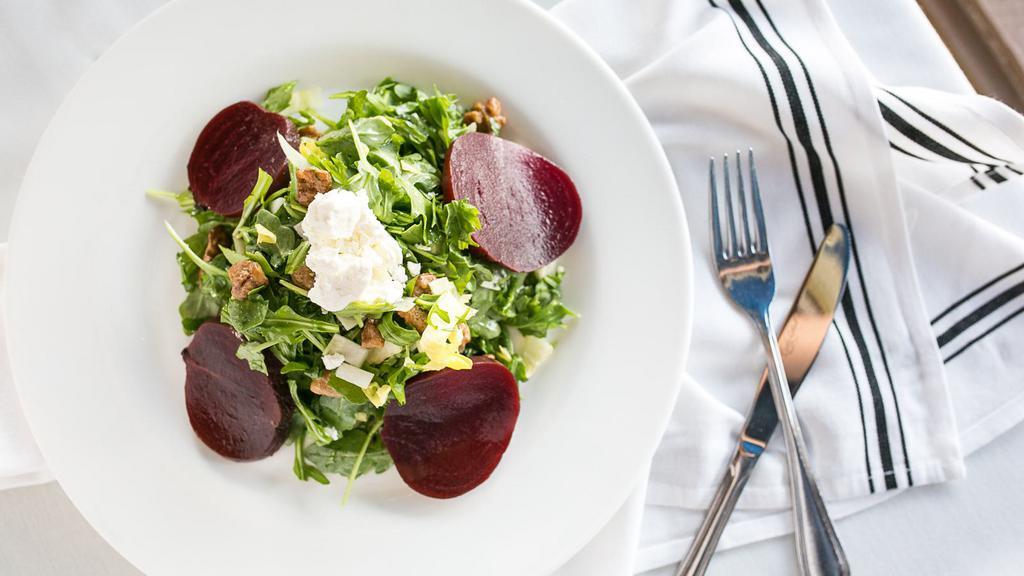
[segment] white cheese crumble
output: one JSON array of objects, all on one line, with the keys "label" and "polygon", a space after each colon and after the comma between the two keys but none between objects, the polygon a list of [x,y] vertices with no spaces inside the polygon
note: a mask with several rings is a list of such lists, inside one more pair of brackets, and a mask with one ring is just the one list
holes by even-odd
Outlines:
[{"label": "white cheese crumble", "polygon": [[309,290],[309,299],[328,311],[337,312],[354,303],[381,303],[394,304],[402,297],[406,275],[400,246],[388,233],[369,208],[365,194],[336,189],[316,196],[301,223],[301,231],[311,244],[305,263],[316,275],[313,288]]}]

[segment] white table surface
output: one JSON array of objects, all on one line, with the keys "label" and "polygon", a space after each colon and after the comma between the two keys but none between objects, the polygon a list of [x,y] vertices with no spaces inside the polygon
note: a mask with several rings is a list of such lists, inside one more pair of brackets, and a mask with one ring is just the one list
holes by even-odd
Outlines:
[{"label": "white table surface", "polygon": [[[1024,468],[1018,459],[1024,452],[1024,428],[1016,428],[968,458],[968,478],[948,485],[919,487],[880,506],[839,522],[837,527],[856,575],[922,574],[933,575],[1016,575],[1024,572],[1024,496],[1019,488],[1024,484]],[[4,135],[0,143],[0,240],[8,235],[10,217],[21,178],[39,135],[65,94],[88,65],[123,32],[166,0],[1,0],[0,5],[0,75],[3,79],[0,110]],[[93,531],[56,484],[0,492],[0,576],[134,575],[138,572]],[[900,38],[888,33],[894,21],[921,26],[923,17],[913,0],[833,0],[829,2],[854,47],[873,44],[883,35],[897,57],[865,63],[885,83],[928,86],[954,91],[970,89],[937,37]],[[709,573],[713,574],[795,574],[791,539],[774,539],[718,554]],[[535,0],[544,7],[558,0]]]}]

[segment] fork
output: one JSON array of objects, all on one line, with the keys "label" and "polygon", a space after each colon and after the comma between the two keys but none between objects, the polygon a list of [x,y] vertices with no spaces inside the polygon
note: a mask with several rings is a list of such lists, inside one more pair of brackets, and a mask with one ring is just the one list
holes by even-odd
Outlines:
[{"label": "fork", "polygon": [[747,199],[740,151],[736,152],[736,184],[740,218],[738,223],[730,181],[728,154],[723,155],[724,215],[720,210],[715,175],[715,158],[710,159],[710,209],[714,263],[723,287],[733,302],[747,314],[758,330],[769,359],[768,370],[770,387],[785,441],[790,492],[793,503],[797,555],[801,574],[807,576],[844,576],[849,574],[849,567],[807,463],[806,450],[769,312],[775,289],[773,269],[769,251],[764,214],[757,178],[753,150],[748,151],[748,178],[752,198]]}]

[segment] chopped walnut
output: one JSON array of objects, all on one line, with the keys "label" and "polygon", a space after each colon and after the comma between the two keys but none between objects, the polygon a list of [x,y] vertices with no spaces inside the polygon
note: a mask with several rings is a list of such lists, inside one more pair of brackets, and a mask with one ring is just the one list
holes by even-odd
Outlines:
[{"label": "chopped walnut", "polygon": [[413,290],[413,296],[416,297],[430,292],[429,284],[438,278],[434,275],[425,273],[416,277],[416,279]]},{"label": "chopped walnut", "polygon": [[313,380],[310,385],[310,391],[318,395],[335,398],[341,397],[341,394],[329,384],[330,374],[329,372],[325,372],[322,376]]},{"label": "chopped walnut", "polygon": [[310,290],[314,286],[315,280],[315,273],[307,266],[303,264],[294,271],[291,275],[293,282],[298,286],[306,290]]},{"label": "chopped walnut", "polygon": [[471,340],[471,333],[468,324],[464,323],[460,323],[458,326],[462,336],[462,339],[459,345],[459,352],[462,352]]},{"label": "chopped walnut", "polygon": [[301,169],[296,171],[296,201],[301,205],[308,206],[318,194],[325,193],[333,188],[333,180],[331,176],[328,172],[313,168],[308,169]]},{"label": "chopped walnut", "polygon": [[320,131],[313,125],[308,125],[302,127],[298,129],[298,133],[302,136],[311,138],[316,139],[320,137],[321,135]]},{"label": "chopped walnut", "polygon": [[397,313],[406,323],[420,333],[424,331],[427,325],[427,313],[421,308],[415,306],[406,312],[398,311]]},{"label": "chopped walnut", "polygon": [[506,117],[502,113],[502,106],[500,101],[493,96],[484,102],[476,102],[471,109],[464,114],[463,123],[468,124],[475,123],[478,131],[488,133],[492,132],[492,128],[499,130],[506,125],[507,121]]},{"label": "chopped walnut", "polygon": [[240,300],[244,300],[251,291],[268,283],[267,278],[263,271],[257,263],[250,260],[241,260],[231,266],[228,270],[228,274],[231,284],[231,294],[233,299]]},{"label": "chopped walnut", "polygon": [[361,339],[360,344],[362,348],[369,349],[375,349],[383,347],[385,342],[377,326],[377,320],[367,319],[364,323],[361,333]]},{"label": "chopped walnut", "polygon": [[204,261],[210,261],[221,253],[220,246],[228,246],[231,241],[231,236],[227,229],[221,226],[217,226],[210,229],[208,233],[207,242],[203,257]]}]

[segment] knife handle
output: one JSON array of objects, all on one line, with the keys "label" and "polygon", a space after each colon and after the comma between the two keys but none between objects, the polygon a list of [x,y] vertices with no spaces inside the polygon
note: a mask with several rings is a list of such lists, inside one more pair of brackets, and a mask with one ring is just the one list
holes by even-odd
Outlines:
[{"label": "knife handle", "polygon": [[804,571],[810,576],[850,576],[850,568],[843,549],[830,520],[827,510],[808,468],[808,463],[801,452],[799,481],[802,486],[798,496],[804,500],[795,506],[795,519],[798,524],[795,536],[798,540],[798,549],[802,549],[801,560],[805,562]]},{"label": "knife handle", "polygon": [[745,450],[741,441],[728,466],[699,529],[692,542],[686,557],[678,566],[676,576],[699,576],[704,574],[714,553],[721,535],[761,452],[755,454]]},{"label": "knife handle", "polygon": [[808,464],[807,453],[777,341],[766,309],[758,326],[769,358],[768,371],[772,394],[787,450],[786,456],[791,495],[793,502],[794,524],[798,562],[801,576],[849,576],[849,567],[840,543],[836,535]]}]

